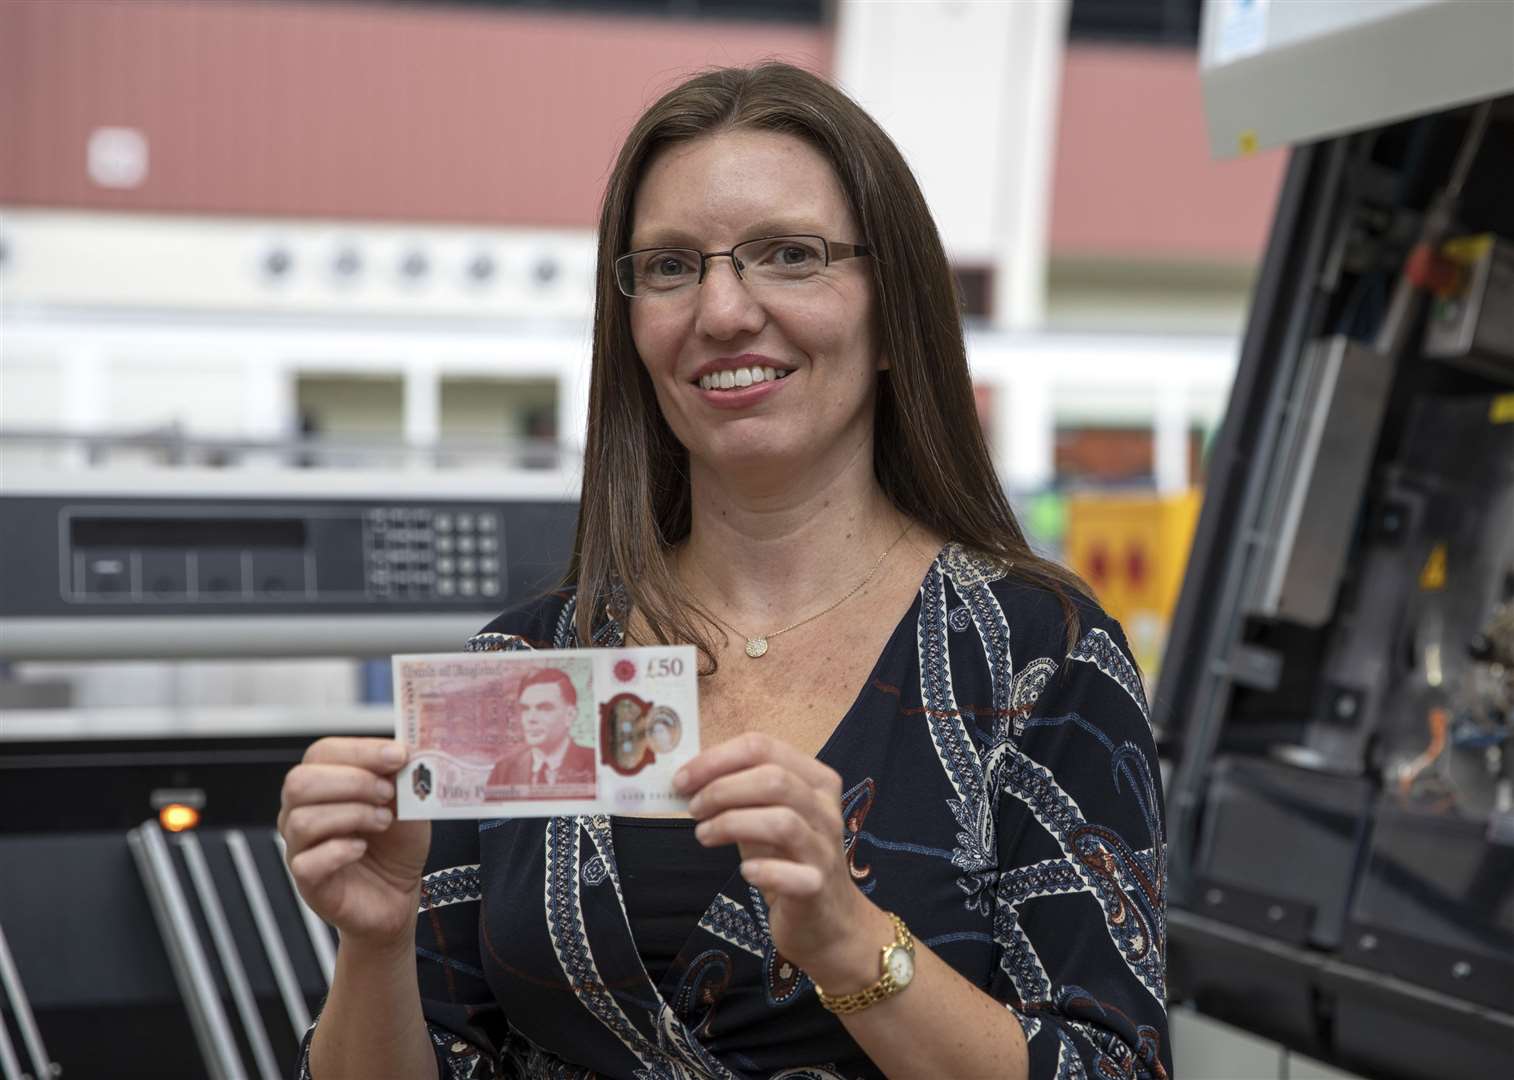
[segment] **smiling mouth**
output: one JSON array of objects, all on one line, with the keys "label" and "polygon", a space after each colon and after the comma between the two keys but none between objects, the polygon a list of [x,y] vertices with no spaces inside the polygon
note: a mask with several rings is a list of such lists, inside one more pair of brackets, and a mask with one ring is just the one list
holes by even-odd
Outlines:
[{"label": "smiling mouth", "polygon": [[791,374],[788,370],[765,366],[751,366],[708,373],[698,378],[697,385],[704,390],[726,390],[741,389],[765,382],[779,381]]}]

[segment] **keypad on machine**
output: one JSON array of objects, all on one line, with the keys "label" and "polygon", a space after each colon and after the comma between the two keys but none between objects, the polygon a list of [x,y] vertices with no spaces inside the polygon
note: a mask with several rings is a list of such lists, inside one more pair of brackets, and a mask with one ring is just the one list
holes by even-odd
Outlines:
[{"label": "keypad on machine", "polygon": [[371,509],[366,514],[367,582],[369,594],[383,599],[470,599],[498,597],[501,593],[500,520],[496,512],[392,507]]}]

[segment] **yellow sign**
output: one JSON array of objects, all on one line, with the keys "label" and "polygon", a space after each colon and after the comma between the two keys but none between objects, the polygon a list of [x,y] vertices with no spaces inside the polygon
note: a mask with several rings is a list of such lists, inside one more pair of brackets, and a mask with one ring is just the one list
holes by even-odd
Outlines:
[{"label": "yellow sign", "polygon": [[1259,142],[1256,130],[1248,129],[1239,133],[1238,140],[1238,150],[1241,155],[1250,155],[1257,151]]},{"label": "yellow sign", "polygon": [[1445,543],[1438,543],[1432,549],[1419,578],[1420,589],[1424,591],[1439,591],[1445,587],[1447,567],[1447,547]]},{"label": "yellow sign", "polygon": [[1066,501],[1067,524],[1063,550],[1068,565],[1092,587],[1103,608],[1123,625],[1140,668],[1148,678],[1156,675],[1171,616],[1179,594],[1202,496],[1195,490],[1178,495],[1086,493],[1070,496]]},{"label": "yellow sign", "polygon": [[1442,253],[1452,260],[1464,265],[1472,265],[1482,260],[1489,252],[1493,243],[1493,235],[1488,233],[1455,237],[1445,242],[1442,247]]},{"label": "yellow sign", "polygon": [[1489,423],[1498,424],[1514,422],[1514,393],[1497,395],[1492,401],[1489,414]]}]

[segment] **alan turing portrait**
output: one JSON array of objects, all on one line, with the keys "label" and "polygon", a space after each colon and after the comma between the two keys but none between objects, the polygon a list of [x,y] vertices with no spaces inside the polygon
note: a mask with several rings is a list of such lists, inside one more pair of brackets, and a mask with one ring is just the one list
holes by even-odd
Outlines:
[{"label": "alan turing portrait", "polygon": [[557,667],[543,667],[524,677],[518,685],[514,713],[522,741],[497,762],[485,784],[489,799],[530,798],[573,798],[592,797],[595,790],[596,766],[594,749],[574,741],[571,733],[578,714],[578,691],[569,675]]}]

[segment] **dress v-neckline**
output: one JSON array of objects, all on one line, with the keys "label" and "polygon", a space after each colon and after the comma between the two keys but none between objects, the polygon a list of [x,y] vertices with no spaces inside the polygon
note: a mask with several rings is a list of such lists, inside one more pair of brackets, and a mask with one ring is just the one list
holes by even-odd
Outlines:
[{"label": "dress v-neckline", "polygon": [[[737,897],[746,896],[760,903],[760,893],[745,882],[738,868],[721,885],[699,916],[660,983],[651,978],[631,930],[622,889],[618,886],[613,892],[621,917],[619,921],[640,967],[643,984],[653,991],[656,1013],[661,1014],[678,988],[687,969],[686,961],[691,948],[705,930],[706,922],[716,915],[725,897],[745,906]],[[949,542],[941,548],[928,566],[909,606],[896,624],[852,702],[815,755],[815,759],[824,762],[842,736],[853,724],[858,723],[869,695],[897,649],[904,648],[905,627],[918,624],[922,591],[932,572],[944,572],[944,559],[953,544]],[[619,874],[610,821],[606,815],[601,832],[606,856]],[[776,952],[766,931],[766,906],[758,914],[768,944],[768,962]],[[579,818],[580,828],[591,819]],[[624,640],[621,631],[617,636],[617,643]]]}]

